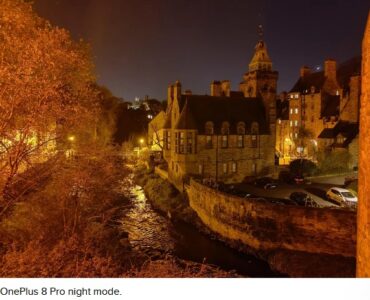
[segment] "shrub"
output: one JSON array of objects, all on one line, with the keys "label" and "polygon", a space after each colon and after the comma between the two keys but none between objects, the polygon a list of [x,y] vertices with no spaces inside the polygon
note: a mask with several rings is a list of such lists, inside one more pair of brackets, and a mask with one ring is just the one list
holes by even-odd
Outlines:
[{"label": "shrub", "polygon": [[305,159],[298,159],[293,161],[292,161],[289,166],[290,170],[291,173],[295,175],[311,176],[316,174],[317,172],[317,167],[315,163],[309,160]]}]

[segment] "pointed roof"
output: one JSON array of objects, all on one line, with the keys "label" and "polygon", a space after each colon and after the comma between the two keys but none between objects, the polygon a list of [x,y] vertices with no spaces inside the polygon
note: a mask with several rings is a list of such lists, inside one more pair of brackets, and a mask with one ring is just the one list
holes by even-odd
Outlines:
[{"label": "pointed roof", "polygon": [[264,41],[261,38],[257,44],[255,48],[255,52],[251,61],[249,65],[249,71],[263,70],[272,71],[272,62],[269,56],[267,51],[267,47]]}]

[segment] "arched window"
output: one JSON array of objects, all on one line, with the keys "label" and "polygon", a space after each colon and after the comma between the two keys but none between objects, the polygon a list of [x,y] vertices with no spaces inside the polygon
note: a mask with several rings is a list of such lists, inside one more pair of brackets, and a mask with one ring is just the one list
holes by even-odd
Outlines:
[{"label": "arched window", "polygon": [[243,122],[238,122],[237,127],[237,134],[240,135],[245,135],[245,123]]},{"label": "arched window", "polygon": [[230,124],[227,122],[223,122],[221,128],[221,134],[224,135],[229,135],[230,129]]},{"label": "arched window", "polygon": [[206,121],[205,128],[205,133],[208,135],[213,135],[214,133],[214,126],[213,122],[209,121],[207,123]]}]

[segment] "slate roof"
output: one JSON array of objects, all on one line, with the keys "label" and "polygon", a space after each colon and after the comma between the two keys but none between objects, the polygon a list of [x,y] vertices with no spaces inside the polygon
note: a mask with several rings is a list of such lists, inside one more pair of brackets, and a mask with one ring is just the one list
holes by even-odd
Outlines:
[{"label": "slate roof", "polygon": [[336,138],[339,134],[346,138],[343,144],[334,144],[331,146],[338,147],[347,147],[359,133],[359,125],[358,123],[354,123],[343,121],[339,121],[336,125],[336,126],[332,128],[328,128],[324,129],[318,137],[318,138],[323,139],[332,139]]},{"label": "slate roof", "polygon": [[323,94],[322,101],[322,106],[321,115],[322,119],[324,117],[338,116],[339,115],[340,105],[340,96],[327,94]]},{"label": "slate roof", "polygon": [[197,129],[200,135],[205,133],[205,123],[211,120],[214,124],[215,134],[219,133],[223,122],[230,122],[230,134],[236,133],[236,129],[238,122],[245,122],[246,126],[246,132],[249,133],[252,122],[257,122],[259,125],[259,130],[260,134],[269,134],[269,128],[266,120],[265,109],[262,100],[258,98],[232,97],[221,97],[194,95],[182,95],[180,101],[180,117],[175,127],[177,129]]},{"label": "slate roof", "polygon": [[[339,65],[337,71],[337,80],[340,86],[345,89],[349,89],[350,76],[357,75],[361,73],[361,57],[355,57]],[[301,92],[305,90],[310,91],[312,85],[317,90],[321,90],[325,82],[325,78],[324,71],[320,72],[315,72],[299,78],[293,87],[290,92]]]}]

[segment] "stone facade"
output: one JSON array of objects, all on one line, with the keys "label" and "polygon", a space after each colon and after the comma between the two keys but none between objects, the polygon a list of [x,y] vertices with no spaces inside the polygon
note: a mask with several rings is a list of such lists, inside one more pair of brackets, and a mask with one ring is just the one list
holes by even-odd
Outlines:
[{"label": "stone facade", "polygon": [[[168,173],[169,179],[178,189],[183,190],[184,184],[191,177],[196,177],[212,179],[219,182],[234,183],[243,181],[246,177],[273,173],[274,167],[276,120],[276,95],[278,72],[272,70],[272,63],[266,66],[267,49],[265,43],[261,41],[256,45],[256,52],[252,60],[249,71],[244,74],[244,80],[240,85],[240,91],[230,91],[230,81],[212,81],[211,86],[211,95],[193,95],[190,91],[182,92],[182,84],[178,81],[168,87],[168,107],[166,113],[166,120],[163,126],[163,156],[168,164]],[[249,94],[251,85],[254,91]],[[155,120],[149,124],[149,131],[152,124]],[[257,63],[261,58],[261,64]]]},{"label": "stone facade", "polygon": [[370,15],[369,15],[364,37],[363,44],[362,71],[362,84],[361,105],[360,138],[359,191],[358,216],[358,225],[357,232],[358,236],[357,253],[357,277],[370,277],[370,192],[370,162],[369,158],[370,154]]},{"label": "stone facade", "polygon": [[[300,77],[292,89],[288,94],[289,108],[289,129],[281,128],[286,126],[286,120],[278,115],[277,128],[277,132],[285,134],[285,137],[281,137],[277,140],[276,149],[280,151],[280,155],[287,150],[281,143],[283,139],[290,149],[289,157],[292,159],[303,156],[315,160],[317,151],[325,151],[334,145],[327,145],[328,141],[320,141],[320,135],[326,129],[334,128],[341,121],[357,124],[358,129],[359,102],[361,86],[361,82],[359,74],[360,70],[360,58],[353,58],[337,67],[336,61],[330,59],[325,61],[324,71],[318,72],[313,72],[306,66],[302,67],[300,73]],[[302,131],[311,134],[303,143],[302,139]],[[348,144],[346,148],[348,151]]]}]

